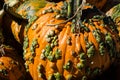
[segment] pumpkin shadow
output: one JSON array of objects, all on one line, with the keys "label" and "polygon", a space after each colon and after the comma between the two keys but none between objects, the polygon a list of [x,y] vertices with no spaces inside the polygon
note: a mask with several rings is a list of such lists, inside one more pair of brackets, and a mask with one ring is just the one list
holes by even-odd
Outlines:
[{"label": "pumpkin shadow", "polygon": [[120,80],[120,62],[119,64],[113,65],[111,65],[109,69],[108,69],[104,72],[102,72],[104,73],[98,76],[94,79],[92,80]]},{"label": "pumpkin shadow", "polygon": [[103,7],[101,10],[101,11],[106,12],[112,8],[114,6],[120,3],[120,0],[107,0],[107,2]]}]

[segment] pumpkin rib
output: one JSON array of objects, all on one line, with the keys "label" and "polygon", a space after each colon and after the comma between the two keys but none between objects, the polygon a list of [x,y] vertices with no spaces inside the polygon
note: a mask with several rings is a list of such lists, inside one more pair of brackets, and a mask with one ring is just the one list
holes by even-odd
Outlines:
[{"label": "pumpkin rib", "polygon": [[[66,49],[65,53],[67,54],[64,55],[65,57],[64,65],[66,65],[69,60],[70,60],[70,63],[72,58],[71,55],[71,51],[70,53],[69,49],[70,51],[72,46],[66,45]],[[66,30],[68,31],[67,35],[68,37],[67,38],[72,36],[68,36],[70,35],[70,26],[69,25],[65,26],[67,27]],[[65,70],[64,69],[63,75],[66,76],[67,76],[68,73],[69,75],[69,71]],[[65,45],[67,42],[66,40],[66,42]],[[71,59],[69,59],[69,58],[70,58]]]},{"label": "pumpkin rib", "polygon": [[[97,30],[96,29],[96,27],[92,25],[89,25],[89,27],[91,31],[90,33],[89,31],[89,35],[90,39],[89,37],[90,42],[92,42],[95,46],[96,50],[98,50],[97,46],[98,48],[98,43],[94,35],[93,36],[93,31]],[[94,24],[93,22],[92,24]]]},{"label": "pumpkin rib", "polygon": [[49,79],[51,76],[52,74],[52,77],[54,72],[55,74],[56,70],[56,69],[54,71],[55,66],[56,67],[56,63],[54,62],[50,62],[52,61],[47,60],[46,71],[46,76],[48,80],[49,80]]},{"label": "pumpkin rib", "polygon": [[[118,53],[120,50],[119,50],[119,47],[120,47],[119,44],[117,44],[119,40],[118,39],[115,39],[116,37],[118,37],[117,33],[116,32],[112,32],[110,29],[108,30],[108,28],[107,29],[96,25],[96,27],[100,28],[101,30],[104,31],[104,34],[106,34],[107,33],[107,30],[112,34],[116,34],[116,35],[111,35],[115,42],[116,45],[116,48]],[[118,49],[117,46],[118,46]],[[107,26],[106,27],[107,27]]]},{"label": "pumpkin rib", "polygon": [[[38,42],[40,42],[41,45],[39,45],[40,46],[40,48],[38,48],[38,50],[36,49],[36,51],[38,51],[39,52],[39,54],[36,54],[36,56],[39,56],[39,57],[37,57],[34,59],[35,61],[34,62],[35,65],[33,65],[33,68],[32,67],[30,67],[32,70],[34,74],[31,74],[33,76],[33,78],[37,80],[38,79],[38,77],[36,77],[36,74],[38,74],[37,68],[38,66],[35,66],[39,64],[40,61],[40,64],[42,64],[42,66],[46,67],[46,63],[47,63],[47,61],[44,62],[43,60],[41,60],[38,62],[38,60],[39,60],[41,55],[40,53],[42,53],[42,52],[40,52],[40,51],[42,51],[42,49],[44,49],[45,48],[45,45],[42,45],[42,44],[47,44],[46,41],[45,37],[43,39],[42,36],[34,36],[38,38]],[[43,36],[46,35],[47,33],[43,34]],[[35,35],[31,36],[30,41],[32,37]],[[48,29],[46,29],[47,30],[46,32],[48,31]],[[30,34],[27,35],[30,36]],[[40,41],[42,39],[42,41]],[[45,63],[44,65],[43,63]],[[41,31],[39,33],[41,32]],[[45,29],[44,29],[45,30]],[[29,33],[29,32],[28,32]],[[30,44],[30,43],[29,43]],[[39,51],[38,50],[39,50]],[[38,59],[38,60],[37,59]],[[31,66],[32,66],[32,65]]]},{"label": "pumpkin rib", "polygon": [[[90,32],[91,34],[89,35],[93,38],[90,38],[92,43],[95,45],[97,55],[99,55],[95,58],[98,58],[100,68],[102,68],[102,63],[103,65],[104,60],[104,56],[98,56],[100,55],[99,51],[98,47],[99,49],[99,43],[96,39],[92,32]],[[93,23],[95,26],[91,26],[94,27],[95,27],[93,31],[97,28],[96,25],[94,23],[93,21]],[[102,58],[103,61],[101,61],[101,59],[102,57],[103,59]]]},{"label": "pumpkin rib", "polygon": [[[72,39],[72,44],[73,50],[72,51],[74,52],[71,52],[71,57],[72,55],[73,59],[71,58],[73,65],[73,71],[71,71],[71,75],[72,73],[74,77],[78,76],[80,74],[75,74],[77,69],[78,68],[74,65],[77,65],[78,60],[76,63],[76,58],[74,57],[78,57],[76,56],[80,53],[76,51],[76,43],[77,45],[76,39],[76,35],[74,33],[73,35],[71,31]],[[73,46],[73,44],[74,44],[74,45]]]},{"label": "pumpkin rib", "polygon": [[75,50],[78,54],[80,52],[81,48],[80,37],[79,39],[80,34],[79,33],[76,37],[76,49]]},{"label": "pumpkin rib", "polygon": [[[43,28],[42,26],[45,26],[48,21],[50,21],[49,18],[51,18],[52,17],[51,14],[48,17],[45,17],[43,16],[35,22],[39,22],[40,21],[41,23],[37,24],[41,26],[38,26],[35,31],[36,31],[36,34],[39,34],[38,32],[42,32],[42,29],[45,29],[45,28]],[[47,19],[43,21],[43,19]],[[44,34],[44,33],[40,33],[40,34]],[[46,26],[47,28],[48,26]],[[47,29],[48,30],[48,29]],[[46,32],[45,32],[46,33]]]},{"label": "pumpkin rib", "polygon": [[[67,36],[69,32],[68,28],[66,31],[66,28],[63,28],[62,32],[60,32],[60,34],[58,38],[59,40],[59,49],[60,49],[62,53],[61,57],[62,56],[61,60],[57,60],[57,64],[56,62],[57,67],[61,67],[57,69],[59,70],[58,71],[62,74],[64,72],[62,68],[64,67],[60,66],[60,64],[63,65],[65,64],[65,54],[67,46],[66,41],[67,43],[67,39],[66,34]],[[66,24],[65,26],[67,26]],[[64,45],[64,46],[63,47],[63,45]],[[62,62],[62,63],[61,64],[61,62]]]},{"label": "pumpkin rib", "polygon": [[[75,57],[79,57],[79,54],[81,54],[80,51],[81,53],[82,49],[80,41],[80,35],[79,34],[75,36],[76,40],[76,41],[75,45],[76,43],[75,47],[75,51],[76,53],[72,55]],[[75,77],[79,76],[79,74],[82,74],[80,70],[79,72],[77,68],[75,65],[78,65],[76,64],[80,62],[80,59],[75,58],[73,62],[74,62],[75,71],[73,72],[75,75]]]},{"label": "pumpkin rib", "polygon": [[81,32],[80,34],[80,43],[82,43],[81,46],[84,52],[86,53],[86,42],[84,40],[84,36]]},{"label": "pumpkin rib", "polygon": [[[98,43],[95,38],[95,37],[91,31],[90,34],[91,32],[90,36],[93,38],[90,38],[92,42],[92,44],[93,42],[95,46],[97,51],[99,53],[98,50]],[[103,57],[103,62],[102,60],[102,62],[99,62],[99,64],[101,67],[102,69],[102,64],[104,61],[104,57],[103,55],[102,57],[100,56],[96,57],[100,60],[97,61],[101,61],[101,59]],[[94,27],[99,28],[97,26],[99,25],[95,25]],[[95,30],[94,28],[92,31]],[[92,27],[91,25],[90,27]],[[95,23],[95,22],[94,21],[94,23]],[[106,57],[106,59],[107,59],[107,58]],[[99,55],[99,54],[98,54],[98,55]]]},{"label": "pumpkin rib", "polygon": [[95,37],[94,36],[92,32],[89,32],[89,38],[88,36],[89,41],[93,43],[95,45],[95,49],[98,50],[98,42],[97,42]]},{"label": "pumpkin rib", "polygon": [[104,27],[97,25],[97,23],[95,23],[95,26],[100,29],[102,33],[106,34],[107,32],[105,28],[104,29],[105,25]]}]

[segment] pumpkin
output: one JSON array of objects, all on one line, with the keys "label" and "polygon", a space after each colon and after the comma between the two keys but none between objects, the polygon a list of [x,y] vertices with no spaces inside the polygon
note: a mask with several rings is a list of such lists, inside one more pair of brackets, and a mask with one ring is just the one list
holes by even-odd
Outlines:
[{"label": "pumpkin", "polygon": [[26,72],[23,64],[24,64],[23,60],[20,58],[21,57],[17,55],[15,50],[11,47],[9,46],[1,45],[0,48],[0,79],[7,80],[24,80],[25,78]]},{"label": "pumpkin", "polygon": [[[19,13],[23,18],[28,19],[32,17],[33,15],[34,17],[34,15],[40,8],[44,7],[47,2],[44,0],[29,0],[27,1],[26,1],[22,4],[20,5],[16,11],[16,13]],[[19,37],[22,37],[21,31],[21,26],[23,26],[23,24],[22,25],[18,27],[14,27],[13,25],[12,32],[14,35],[16,39],[19,43],[20,43],[24,42],[22,40],[20,41]],[[20,23],[21,21],[17,19]],[[8,28],[10,28],[8,25],[7,29]],[[23,29],[25,27],[22,27],[22,28]],[[11,24],[11,21],[10,24],[9,25]],[[6,32],[8,32],[7,30]],[[19,25],[20,25],[20,24],[19,23]],[[6,30],[6,29],[5,28],[5,30]],[[15,31],[16,31],[16,32],[15,33]],[[20,33],[20,34],[19,35],[19,33]]]},{"label": "pumpkin", "polygon": [[[108,0],[86,0],[86,2],[96,6],[97,8],[102,9],[102,8],[105,4],[107,1]],[[65,0],[46,0],[49,1],[55,1],[53,2],[65,1]],[[67,1],[69,0],[66,0]],[[76,0],[76,1],[77,1],[78,0]]]},{"label": "pumpkin", "polygon": [[119,32],[119,37],[120,35],[120,11],[119,7],[120,9],[120,4],[118,4],[116,5],[106,12],[107,17],[108,16],[112,16],[111,17],[114,21],[118,27],[117,28]]},{"label": "pumpkin", "polygon": [[[110,65],[114,62],[115,56],[119,53],[120,47],[117,30],[115,25],[111,18],[104,15],[96,8],[91,6],[89,7],[90,6],[84,4],[82,12],[83,14],[80,13],[79,10],[80,7],[77,8],[77,11],[72,11],[74,7],[70,7],[69,2],[63,1],[56,3],[47,3],[45,7],[41,9],[31,18],[29,20],[28,24],[21,26],[25,28],[20,31],[23,33],[19,34],[24,36],[22,37],[19,37],[20,40],[23,40],[23,37],[24,37],[23,48],[24,52],[23,52],[25,63],[26,70],[30,73],[33,79],[34,80],[85,80],[97,76],[95,75],[99,75],[107,69],[108,69]],[[20,27],[16,22],[13,22],[10,28],[15,28]],[[14,29],[14,33],[16,30]],[[24,22],[20,23],[23,24]]]},{"label": "pumpkin", "polygon": [[[3,34],[5,38],[5,42],[9,43],[8,42],[11,44],[11,42],[12,40],[15,44],[15,41],[10,39],[14,37],[13,36],[11,32],[10,25],[12,20],[11,17],[9,17],[3,8],[4,8],[5,4],[9,6],[10,8],[9,10],[11,11],[11,9],[14,11],[18,8],[18,6],[24,2],[23,0],[2,0],[4,1],[0,1],[2,7],[1,11],[3,11],[2,16],[3,14],[2,20],[2,24],[1,25],[3,29]],[[4,27],[3,28],[3,26],[4,26]],[[8,45],[9,45],[10,44],[8,44]],[[9,41],[8,41],[8,40],[9,40]]]}]

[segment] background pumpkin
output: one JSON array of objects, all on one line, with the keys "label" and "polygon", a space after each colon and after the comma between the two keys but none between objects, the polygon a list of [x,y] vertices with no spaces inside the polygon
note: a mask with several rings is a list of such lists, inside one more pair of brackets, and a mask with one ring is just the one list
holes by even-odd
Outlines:
[{"label": "background pumpkin", "polygon": [[22,61],[22,57],[21,59],[19,55],[17,55],[17,53],[13,48],[9,46],[1,45],[0,48],[0,79],[9,80],[22,80],[26,79],[26,73],[23,63],[24,65],[23,59]]},{"label": "background pumpkin", "polygon": [[[6,15],[4,8],[3,10],[3,5],[6,4],[10,6],[13,11],[15,11],[18,7],[19,5],[23,3],[23,0],[0,0],[0,4],[2,13],[1,21],[2,19],[1,23],[3,24],[0,24],[0,26],[2,26],[4,38],[4,43],[5,41],[6,45],[12,45],[10,46],[15,47],[16,50],[21,51],[18,53],[21,53],[22,49],[20,48],[21,46],[14,38],[12,33],[11,32],[10,25],[12,20],[10,16],[9,17],[7,13]],[[17,44],[17,48],[16,46]]]},{"label": "background pumpkin", "polygon": [[[76,27],[73,26],[77,24],[73,21],[74,22],[69,21],[63,24],[60,22],[64,22],[66,18],[66,13],[62,13],[62,12],[66,12],[67,4],[66,2],[60,2],[55,4],[52,3],[48,4],[35,15],[31,18],[29,23],[25,26],[23,33],[24,39],[23,45],[24,53],[24,57],[26,69],[30,72],[31,75],[34,80],[49,79],[47,80],[59,79],[57,80],[64,79],[68,80],[85,79],[100,74],[110,66],[114,60],[114,58],[119,51],[119,45],[118,36],[116,31],[117,31],[115,26],[111,19],[107,17],[102,15],[101,12],[94,7],[91,9],[86,9],[89,11],[94,14],[89,16],[88,12],[85,16],[82,16],[82,20],[88,19],[84,22],[83,20],[80,24],[80,28]],[[15,25],[19,25],[13,21],[11,29],[13,27],[19,27]],[[18,38],[21,39],[22,41],[22,38]],[[78,30],[78,32],[75,31]],[[77,28],[79,29],[74,29]]]},{"label": "background pumpkin", "polygon": [[[29,1],[25,1],[23,4],[22,3],[16,11],[16,13],[18,13],[25,19],[30,19],[33,15],[34,17],[34,15],[40,8],[44,7],[47,2],[44,0],[27,0]],[[14,35],[17,41],[21,43],[23,41],[20,41],[19,37],[20,37],[24,36],[22,35],[20,29],[21,31],[21,26],[23,26],[23,23],[22,25],[18,24],[20,25],[16,25],[19,27],[14,27],[14,26],[11,28],[10,28],[11,22],[8,24],[7,25],[4,29],[5,32],[7,32],[7,34],[10,34],[8,32],[11,31],[12,31],[12,32]],[[6,31],[6,28],[10,29],[11,29],[13,30],[8,30]],[[21,22],[20,19],[17,19],[17,21]]]},{"label": "background pumpkin", "polygon": [[113,7],[108,11],[106,13],[107,16],[111,16],[111,17],[114,21],[118,27],[117,26],[119,33],[119,37],[120,35],[120,4],[118,4]]},{"label": "background pumpkin", "polygon": [[[114,21],[117,26],[117,28],[119,32],[119,38],[120,36],[120,3],[115,5],[111,8],[110,7],[110,11],[109,9],[106,13],[107,16],[111,16],[111,17]],[[120,59],[117,59],[117,60],[115,64],[114,71],[115,69],[116,77],[115,75],[116,80],[119,80],[120,76],[119,78],[120,70]]]}]

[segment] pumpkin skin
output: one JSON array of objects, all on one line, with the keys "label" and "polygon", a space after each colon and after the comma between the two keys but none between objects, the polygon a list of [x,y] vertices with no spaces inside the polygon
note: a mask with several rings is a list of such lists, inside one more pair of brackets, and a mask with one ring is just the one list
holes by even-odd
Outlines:
[{"label": "pumpkin skin", "polygon": [[[18,9],[17,8],[16,13],[20,14],[23,18],[24,16],[24,18],[29,20],[32,16],[34,16],[35,13],[41,8],[45,6],[47,2],[44,0],[28,0],[30,1],[25,1],[24,3],[20,5]],[[21,24],[18,25],[18,24],[14,26],[18,26],[20,27],[16,27],[12,26],[11,30],[12,28],[12,32],[16,39],[19,43],[22,43],[23,42],[22,38],[20,41],[19,36],[20,38],[23,37],[23,34],[20,34],[23,32],[20,32],[24,30],[22,30],[24,27],[21,26],[24,26],[26,25],[26,23],[24,24],[19,25]],[[21,27],[23,28],[21,29]]]},{"label": "pumpkin skin", "polygon": [[106,12],[107,17],[108,16],[112,16],[111,17],[114,21],[118,27],[117,28],[119,32],[119,37],[120,35],[120,12],[119,7],[120,9],[120,4],[118,4],[116,5]]},{"label": "pumpkin skin", "polygon": [[24,80],[25,78],[26,73],[23,63],[24,65],[24,60],[23,62],[22,58],[19,58],[21,57],[17,54],[15,53],[17,53],[13,48],[9,46],[1,45],[0,48],[1,49],[0,52],[1,56],[0,54],[0,79],[9,80]]},{"label": "pumpkin skin", "polygon": [[[23,47],[24,51],[23,55],[24,55],[25,64],[27,71],[29,71],[33,79],[34,80],[75,80],[80,79],[80,80],[93,77],[100,74],[106,70],[111,65],[114,60],[113,56],[119,53],[119,44],[118,35],[116,31],[116,27],[112,27],[113,29],[112,28],[108,26],[112,26],[114,25],[112,21],[107,20],[110,18],[107,18],[100,13],[98,15],[103,17],[96,18],[91,18],[91,16],[87,15],[84,17],[88,17],[86,22],[83,21],[82,23],[84,26],[86,28],[77,33],[74,33],[74,26],[72,29],[72,24],[75,25],[70,21],[68,22],[63,24],[55,25],[64,21],[65,21],[65,18],[60,18],[61,14],[59,14],[59,10],[63,10],[60,8],[65,7],[63,3],[64,2],[60,2],[55,4],[52,3],[48,4],[42,9],[36,13],[36,16],[34,16],[29,24],[22,27],[25,27],[24,31],[24,38]],[[13,22],[11,27],[19,27],[17,23]],[[94,16],[95,17],[95,14],[93,14],[92,17]],[[50,24],[54,24],[51,27]],[[108,22],[105,21],[110,21]],[[18,38],[21,39],[23,38]]]}]

